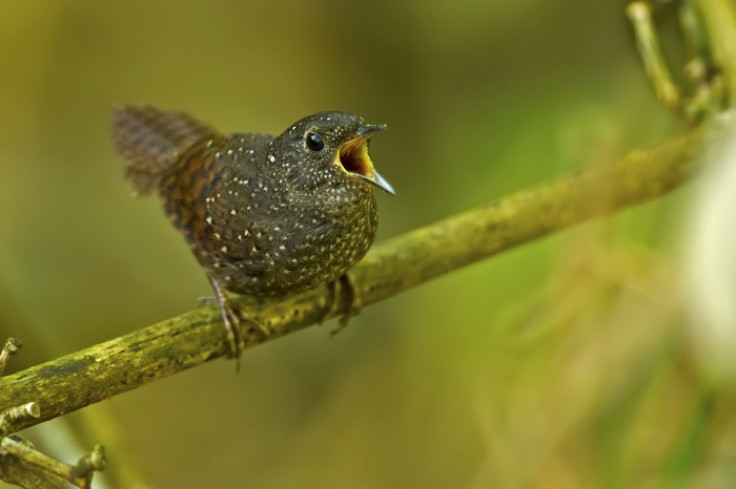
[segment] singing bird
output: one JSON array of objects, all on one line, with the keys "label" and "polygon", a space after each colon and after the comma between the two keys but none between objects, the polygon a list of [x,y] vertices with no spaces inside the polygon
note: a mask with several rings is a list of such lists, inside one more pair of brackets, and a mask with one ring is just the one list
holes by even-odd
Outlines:
[{"label": "singing bird", "polygon": [[376,187],[394,195],[394,189],[374,168],[368,152],[369,137],[387,126],[369,124],[355,114],[337,111],[316,113],[299,120],[278,136],[253,133],[223,134],[184,113],[164,111],[150,106],[125,106],[113,112],[113,140],[119,154],[127,161],[125,175],[138,194],[159,193],[168,218],[184,236],[211,283],[226,326],[229,349],[232,356],[239,358],[242,343],[239,317],[231,307],[226,291],[258,298],[283,297],[327,283],[333,285],[339,280],[346,281],[347,271],[364,256],[374,240],[377,224],[377,210],[373,191]]}]

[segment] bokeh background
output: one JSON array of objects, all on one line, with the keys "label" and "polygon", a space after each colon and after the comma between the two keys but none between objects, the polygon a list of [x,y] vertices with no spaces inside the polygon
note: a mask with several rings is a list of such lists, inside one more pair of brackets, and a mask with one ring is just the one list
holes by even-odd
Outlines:
[{"label": "bokeh background", "polygon": [[[12,368],[45,361],[188,311],[211,290],[183,240],[168,223],[155,199],[133,199],[110,143],[109,117],[117,104],[146,103],[189,112],[225,131],[280,132],[305,114],[328,109],[348,110],[391,127],[372,144],[372,160],[398,191],[398,197],[378,195],[381,216],[379,241],[565,173],[612,159],[683,129],[656,100],[639,61],[622,2],[577,0],[353,2],[302,2],[43,1],[3,3],[0,32],[0,336],[18,336],[27,343]],[[365,309],[342,334],[329,338],[330,323],[246,351],[240,374],[224,359],[147,386],[26,432],[36,443],[65,461],[73,461],[98,441],[108,448],[109,468],[97,487],[344,488],[410,487],[447,488],[733,487],[736,452],[733,387],[704,375],[684,324],[679,272],[693,191],[686,190],[507,252]]]}]

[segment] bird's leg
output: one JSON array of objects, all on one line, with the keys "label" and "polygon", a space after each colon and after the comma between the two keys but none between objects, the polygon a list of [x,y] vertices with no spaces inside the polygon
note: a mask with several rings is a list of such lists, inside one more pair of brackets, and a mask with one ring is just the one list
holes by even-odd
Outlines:
[{"label": "bird's leg", "polygon": [[240,364],[240,359],[244,341],[241,320],[250,323],[251,327],[260,331],[264,337],[268,337],[270,333],[269,329],[259,321],[247,316],[241,318],[231,306],[227,295],[217,281],[208,276],[209,279],[215,293],[215,299],[220,309],[223,320],[225,324],[227,335],[226,335],[229,353],[228,357],[236,359],[236,370],[239,370]]},{"label": "bird's leg", "polygon": [[241,350],[242,352],[242,337],[240,327],[240,319],[232,308],[229,299],[218,283],[210,277],[208,277],[215,293],[215,297],[218,303],[223,320],[225,324],[227,341],[229,352],[229,357],[236,359],[237,364],[236,368],[239,369]]},{"label": "bird's leg", "polygon": [[343,330],[348,324],[351,317],[357,315],[362,308],[362,300],[357,291],[355,284],[349,274],[346,273],[340,276],[337,280],[330,283],[329,285],[332,297],[330,311],[331,312],[336,293],[338,280],[341,286],[341,287],[345,289],[348,296],[348,305],[344,314],[339,320],[337,327],[330,332],[333,336]]},{"label": "bird's leg", "polygon": [[333,280],[327,283],[328,293],[328,297],[325,309],[319,320],[320,326],[324,321],[334,310],[336,305],[336,301],[338,290],[338,280]]}]

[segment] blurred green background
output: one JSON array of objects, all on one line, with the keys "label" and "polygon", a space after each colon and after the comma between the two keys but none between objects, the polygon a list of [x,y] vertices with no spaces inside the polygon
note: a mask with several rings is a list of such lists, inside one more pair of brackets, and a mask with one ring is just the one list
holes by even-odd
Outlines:
[{"label": "blurred green background", "polygon": [[[587,165],[608,161],[635,147],[653,143],[682,128],[657,103],[639,61],[621,2],[576,0],[355,2],[302,1],[106,2],[73,0],[4,3],[0,24],[0,331],[27,342],[13,368],[45,361],[190,310],[211,290],[178,232],[168,224],[156,199],[133,199],[110,143],[109,116],[115,104],[144,103],[187,111],[223,130],[278,133],[305,114],[328,109],[348,110],[391,127],[372,142],[372,161],[399,192],[395,198],[379,194],[381,240]],[[108,483],[112,487],[522,488],[725,487],[735,479],[734,392],[710,387],[698,375],[681,323],[677,294],[677,246],[672,244],[688,203],[687,190],[506,253],[365,309],[346,331],[331,340],[328,323],[247,351],[239,375],[231,362],[218,361],[128,393],[32,431],[38,443],[67,462],[82,455],[66,444],[68,428],[83,434],[82,450],[103,442],[109,451]]]}]

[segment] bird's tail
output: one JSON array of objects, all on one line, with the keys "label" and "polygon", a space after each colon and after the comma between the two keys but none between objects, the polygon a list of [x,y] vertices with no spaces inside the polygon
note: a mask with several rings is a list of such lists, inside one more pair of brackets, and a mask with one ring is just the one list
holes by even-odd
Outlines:
[{"label": "bird's tail", "polygon": [[162,177],[176,162],[179,155],[194,143],[216,133],[213,129],[183,113],[162,111],[150,106],[125,106],[114,111],[112,123],[113,141],[119,154],[128,161],[124,174],[139,194],[147,194],[156,189]]}]

